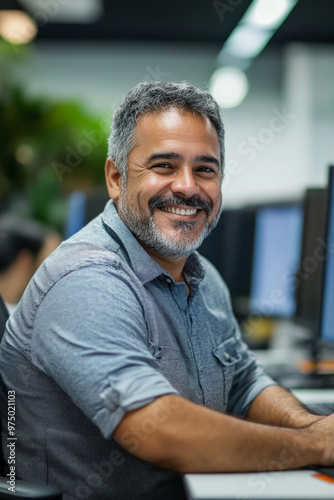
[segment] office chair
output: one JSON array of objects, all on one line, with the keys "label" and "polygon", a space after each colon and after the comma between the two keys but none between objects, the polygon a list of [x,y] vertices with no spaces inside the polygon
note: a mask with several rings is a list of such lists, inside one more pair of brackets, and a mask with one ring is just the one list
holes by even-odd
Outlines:
[{"label": "office chair", "polygon": [[[7,481],[11,480],[8,476],[4,476],[5,472],[3,469],[3,459],[1,456],[1,472],[2,476],[0,476],[0,499],[12,499],[21,500],[29,498],[33,500],[61,500],[62,497],[59,489],[48,485],[43,485],[27,481],[15,479],[15,492],[10,491],[8,487],[12,486]],[[6,322],[9,316],[7,308],[0,294],[0,342],[2,338],[5,330]]]}]

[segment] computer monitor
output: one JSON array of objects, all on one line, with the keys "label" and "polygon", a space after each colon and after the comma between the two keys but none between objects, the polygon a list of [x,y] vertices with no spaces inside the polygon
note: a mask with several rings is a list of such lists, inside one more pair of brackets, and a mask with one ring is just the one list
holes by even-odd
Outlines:
[{"label": "computer monitor", "polygon": [[294,295],[295,274],[299,263],[302,230],[303,212],[301,205],[297,204],[268,205],[258,208],[256,217],[254,251],[250,299],[250,312],[254,315],[273,317],[291,317],[295,312],[296,305]]},{"label": "computer monitor", "polygon": [[325,246],[323,249],[323,267],[322,288],[320,312],[319,322],[318,339],[320,341],[320,345],[323,344],[334,346],[334,166],[330,166],[329,171],[328,196],[327,207],[326,229],[325,236]]},{"label": "computer monitor", "polygon": [[327,201],[327,188],[310,188],[306,190],[303,203],[303,209],[304,215],[303,222],[302,241],[300,259],[300,265],[296,275],[295,291],[296,305],[296,312],[294,320],[297,324],[304,326],[314,331],[316,327],[319,315],[320,300],[321,294],[322,268],[323,260],[321,256],[322,246],[325,236]]},{"label": "computer monitor", "polygon": [[[255,217],[255,210],[251,208],[241,208],[239,209],[224,209],[216,227],[208,237],[204,241],[199,249],[200,253],[211,261],[223,277],[229,289],[233,304],[242,297],[249,297],[251,278],[251,271],[253,256]],[[238,314],[242,311],[234,311]]]}]

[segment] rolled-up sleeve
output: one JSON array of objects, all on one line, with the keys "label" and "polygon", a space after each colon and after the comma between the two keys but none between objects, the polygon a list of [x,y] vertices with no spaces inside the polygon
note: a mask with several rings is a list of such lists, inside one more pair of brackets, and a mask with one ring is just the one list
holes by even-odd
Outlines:
[{"label": "rolled-up sleeve", "polygon": [[104,437],[110,436],[127,411],[135,409],[149,403],[159,396],[166,394],[178,394],[161,372],[156,358],[149,348],[146,322],[143,307],[134,287],[129,286],[129,280],[124,270],[92,265],[76,270],[61,278],[48,292],[39,306],[35,320],[31,353],[34,363],[48,375],[54,379],[80,409],[97,425]]}]

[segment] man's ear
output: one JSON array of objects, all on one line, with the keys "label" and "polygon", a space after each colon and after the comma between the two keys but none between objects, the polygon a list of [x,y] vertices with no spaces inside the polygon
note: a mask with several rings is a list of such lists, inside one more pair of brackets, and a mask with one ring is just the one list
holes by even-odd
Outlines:
[{"label": "man's ear", "polygon": [[122,177],[116,166],[115,162],[112,159],[108,158],[106,162],[105,169],[105,174],[107,187],[110,198],[117,202],[119,197],[121,188]]}]

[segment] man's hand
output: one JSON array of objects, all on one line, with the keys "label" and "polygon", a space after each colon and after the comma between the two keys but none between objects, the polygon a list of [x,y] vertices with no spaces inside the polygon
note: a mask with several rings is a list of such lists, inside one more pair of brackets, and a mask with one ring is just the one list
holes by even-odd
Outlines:
[{"label": "man's hand", "polygon": [[158,398],[153,402],[141,408],[128,412],[114,432],[113,438],[127,450],[140,458],[161,467],[184,473],[189,472],[205,472],[279,470],[295,468],[313,464],[334,465],[334,416],[323,418],[300,429],[294,429],[263,424],[237,418],[211,410],[203,406],[194,404],[178,396],[171,395]]},{"label": "man's hand", "polygon": [[317,464],[325,466],[334,465],[334,448],[333,444],[334,440],[334,414],[321,418],[302,430],[303,434],[307,434],[317,441],[320,453],[320,460]]}]

